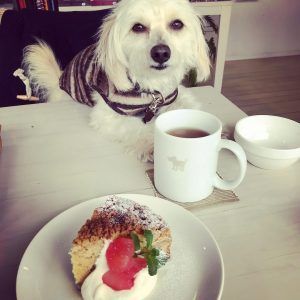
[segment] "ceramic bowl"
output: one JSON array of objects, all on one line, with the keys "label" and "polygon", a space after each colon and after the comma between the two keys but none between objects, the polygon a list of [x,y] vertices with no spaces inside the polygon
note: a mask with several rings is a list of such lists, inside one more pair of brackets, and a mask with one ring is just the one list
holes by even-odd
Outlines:
[{"label": "ceramic bowl", "polygon": [[300,156],[300,124],[287,118],[269,115],[256,115],[252,116],[246,117],[237,122],[234,133],[235,140],[242,146],[246,153],[247,158],[250,163],[258,167],[265,169],[279,169],[290,166],[298,160]]}]

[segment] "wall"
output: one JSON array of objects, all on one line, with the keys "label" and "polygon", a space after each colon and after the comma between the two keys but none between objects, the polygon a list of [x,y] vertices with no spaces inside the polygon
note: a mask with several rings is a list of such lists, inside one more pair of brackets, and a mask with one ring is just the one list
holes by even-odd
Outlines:
[{"label": "wall", "polygon": [[226,59],[229,60],[255,58],[290,55],[300,54],[300,0],[261,0],[246,2],[240,1],[233,4],[230,28]]}]

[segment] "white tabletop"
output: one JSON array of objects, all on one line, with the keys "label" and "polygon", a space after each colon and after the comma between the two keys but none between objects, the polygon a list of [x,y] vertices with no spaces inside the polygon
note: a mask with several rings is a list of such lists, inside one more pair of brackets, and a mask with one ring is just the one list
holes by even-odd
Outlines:
[{"label": "white tabletop", "polygon": [[[102,140],[96,132],[88,126],[89,107],[73,102],[56,103],[14,107],[0,109],[0,123],[2,127],[3,148],[0,157],[0,289],[1,299],[15,299],[15,284],[18,265],[27,246],[39,229],[58,213],[80,202],[99,196],[118,193],[131,193],[154,194],[145,175],[145,169],[151,166],[140,163],[136,158],[124,153],[121,145]],[[293,167],[278,171],[268,171],[259,169],[249,164],[245,180],[235,191],[241,201],[192,210],[212,231],[220,247],[225,262],[225,285],[222,299],[226,300],[241,299],[245,300],[276,299],[299,299],[300,291],[299,283],[300,275],[300,187],[299,183],[300,164],[296,163]],[[226,128],[233,130],[235,122],[246,115],[212,87],[194,88],[193,92],[203,104],[203,110],[213,113],[221,119]],[[230,154],[223,152],[219,168],[223,176],[232,176],[237,166]]]}]

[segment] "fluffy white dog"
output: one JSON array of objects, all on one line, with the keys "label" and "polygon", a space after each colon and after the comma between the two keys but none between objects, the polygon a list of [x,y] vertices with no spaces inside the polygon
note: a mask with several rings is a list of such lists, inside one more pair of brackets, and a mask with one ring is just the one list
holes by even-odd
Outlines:
[{"label": "fluffy white dog", "polygon": [[153,143],[153,123],[156,115],[167,110],[182,108],[200,108],[199,99],[193,99],[188,90],[180,85],[185,75],[192,68],[197,69],[197,80],[201,81],[207,78],[210,72],[210,64],[207,52],[207,46],[201,28],[201,21],[188,0],[122,0],[105,19],[99,31],[99,38],[97,43],[86,48],[73,59],[64,71],[61,70],[51,49],[42,41],[35,45],[31,45],[26,48],[24,54],[23,66],[36,93],[48,101],[59,101],[68,97],[93,107],[90,124],[110,139],[122,142],[129,151],[137,153],[140,159],[145,161],[152,160]]}]

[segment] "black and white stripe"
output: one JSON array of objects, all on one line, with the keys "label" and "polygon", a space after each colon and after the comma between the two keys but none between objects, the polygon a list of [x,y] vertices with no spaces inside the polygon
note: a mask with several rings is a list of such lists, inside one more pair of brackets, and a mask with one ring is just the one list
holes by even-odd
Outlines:
[{"label": "black and white stripe", "polygon": [[107,78],[104,73],[96,63],[95,55],[96,43],[86,48],[76,55],[73,59],[67,66],[63,72],[60,78],[60,88],[69,94],[74,100],[92,107],[95,103],[92,98],[92,94],[93,90],[92,86],[97,86],[99,91],[108,96],[108,82]]}]

